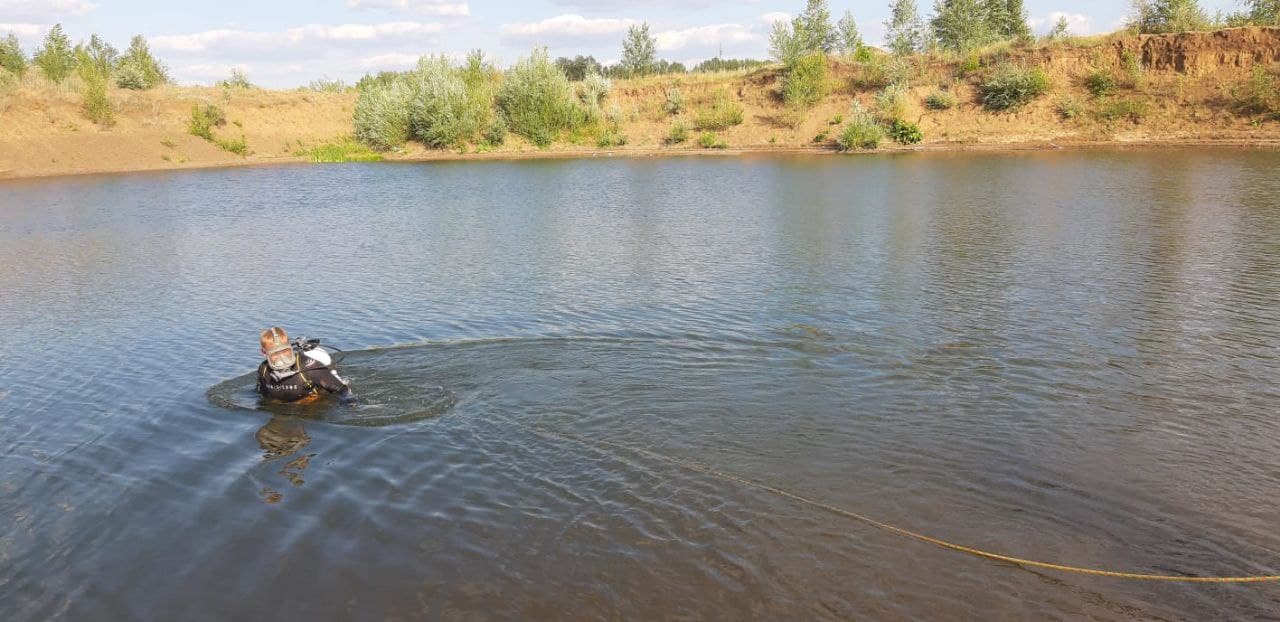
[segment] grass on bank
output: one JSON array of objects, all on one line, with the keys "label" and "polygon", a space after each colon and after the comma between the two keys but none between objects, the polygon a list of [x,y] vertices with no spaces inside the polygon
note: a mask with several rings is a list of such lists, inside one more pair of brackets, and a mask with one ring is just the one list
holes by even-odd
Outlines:
[{"label": "grass on bank", "polygon": [[295,151],[294,155],[298,157],[304,157],[312,162],[320,163],[375,162],[384,160],[383,155],[370,149],[368,146],[351,136],[345,136],[332,139],[316,146]]}]

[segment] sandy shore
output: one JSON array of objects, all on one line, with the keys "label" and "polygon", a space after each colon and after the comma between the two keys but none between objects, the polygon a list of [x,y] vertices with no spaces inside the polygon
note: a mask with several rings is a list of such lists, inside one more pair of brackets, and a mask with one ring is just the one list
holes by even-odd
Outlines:
[{"label": "sandy shore", "polygon": [[[1117,141],[1046,141],[1003,143],[935,143],[907,147],[895,146],[869,151],[845,153],[821,146],[789,147],[768,146],[720,149],[644,148],[610,149],[562,149],[460,153],[448,151],[427,151],[408,156],[388,157],[385,163],[418,163],[464,161],[503,161],[616,158],[727,157],[769,157],[782,156],[854,157],[893,154],[1006,153],[1065,150],[1179,148],[1221,148],[1280,149],[1280,138],[1261,138],[1257,139],[1188,139]],[[14,171],[0,170],[0,181],[42,179],[95,175],[227,168],[301,165],[326,166],[303,157],[291,156],[253,157],[213,163],[190,162],[165,166],[130,167],[126,166],[89,166],[73,171]]]},{"label": "sandy shore", "polygon": [[[1222,146],[1274,148],[1280,145],[1280,112],[1241,116],[1232,105],[1233,93],[1259,70],[1280,81],[1280,28],[1239,28],[1207,33],[1100,37],[1070,45],[1011,49],[990,64],[1010,62],[1041,68],[1051,80],[1051,92],[1013,111],[995,112],[981,106],[980,74],[961,79],[957,59],[922,59],[908,89],[906,117],[922,129],[924,143],[906,148],[886,141],[873,153],[1015,151],[1073,148],[1188,147]],[[309,151],[352,135],[357,93],[206,88],[169,86],[149,91],[112,90],[109,94],[115,113],[114,123],[102,128],[85,119],[81,97],[73,85],[56,86],[29,79],[15,91],[0,95],[0,179],[23,179],[67,175],[285,164],[310,161]],[[559,158],[709,156],[744,157],[760,154],[835,154],[835,140],[854,100],[873,108],[878,87],[859,86],[867,67],[832,58],[828,70],[830,95],[798,116],[781,101],[778,68],[714,74],[687,74],[615,81],[606,102],[628,143],[622,148],[595,148],[595,137],[577,137],[581,144],[558,144],[540,150],[512,134],[495,150],[429,150],[413,142],[385,158],[389,161],[513,160]],[[688,142],[670,147],[665,142],[676,122],[692,128],[699,110],[727,96],[742,108],[742,122],[714,133],[727,150],[694,148],[699,132],[689,131]],[[228,122],[216,131],[218,139],[243,140],[248,156],[234,154],[187,132],[194,105],[218,105]],[[1084,87],[1084,77],[1103,68],[1129,82],[1103,97],[1094,96]],[[923,105],[928,95],[942,87],[952,92],[956,105],[936,111]],[[674,116],[665,110],[666,93],[674,87],[683,92],[684,110]],[[1125,59],[1142,58],[1140,75],[1125,74]],[[1063,101],[1073,102],[1077,112],[1068,120],[1060,110]]]}]

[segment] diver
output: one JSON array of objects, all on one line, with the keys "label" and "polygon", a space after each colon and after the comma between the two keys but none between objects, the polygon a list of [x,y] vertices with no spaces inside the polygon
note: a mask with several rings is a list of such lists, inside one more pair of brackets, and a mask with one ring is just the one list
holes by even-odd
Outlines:
[{"label": "diver", "polygon": [[257,392],[264,396],[282,402],[296,402],[311,401],[325,395],[335,394],[346,404],[353,404],[357,400],[346,380],[339,376],[328,352],[318,347],[318,340],[296,340],[291,343],[285,330],[279,326],[261,332],[260,338],[261,350],[265,358],[258,368]]}]

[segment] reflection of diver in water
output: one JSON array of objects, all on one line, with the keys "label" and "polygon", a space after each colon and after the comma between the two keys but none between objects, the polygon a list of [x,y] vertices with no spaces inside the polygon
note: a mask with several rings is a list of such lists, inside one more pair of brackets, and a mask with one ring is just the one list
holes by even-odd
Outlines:
[{"label": "reflection of diver in water", "polygon": [[[271,462],[288,458],[297,454],[309,445],[311,440],[301,421],[296,418],[273,416],[269,422],[257,431],[256,440],[264,452],[264,462]],[[278,472],[294,486],[301,486],[304,481],[302,476],[314,454],[302,454],[288,461]],[[277,503],[283,498],[283,494],[264,485],[261,491],[267,503]]]},{"label": "reflection of diver in water", "polygon": [[318,347],[319,340],[296,340],[291,344],[284,329],[278,326],[261,332],[260,340],[262,352],[266,359],[258,368],[257,391],[266,397],[283,402],[309,401],[327,394],[336,394],[345,403],[354,403],[357,399],[345,380],[337,374],[336,367],[328,353]]}]

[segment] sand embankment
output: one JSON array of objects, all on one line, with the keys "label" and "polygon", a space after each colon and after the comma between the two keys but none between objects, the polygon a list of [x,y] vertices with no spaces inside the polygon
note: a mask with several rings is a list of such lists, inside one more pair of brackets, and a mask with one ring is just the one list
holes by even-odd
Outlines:
[{"label": "sand embankment", "polygon": [[[978,104],[977,77],[956,78],[959,60],[934,59],[924,63],[911,83],[912,119],[918,121],[926,137],[919,150],[1032,147],[1110,144],[1233,144],[1275,146],[1280,143],[1280,119],[1239,115],[1232,111],[1232,88],[1259,67],[1280,79],[1280,28],[1240,28],[1212,32],[1154,36],[1109,36],[1056,45],[989,51],[984,63],[1010,62],[1044,67],[1053,81],[1053,92],[1014,112],[992,113]],[[22,86],[0,98],[0,178],[304,161],[304,150],[350,133],[356,94],[183,87],[169,87],[147,92],[111,90],[110,97],[116,109],[114,126],[100,127],[84,118],[80,96],[73,86],[53,87],[28,78]],[[600,150],[588,144],[559,144],[541,151],[514,137],[505,146],[486,153],[426,150],[413,145],[387,159],[563,157],[603,154],[657,155],[694,153],[692,146],[670,147],[663,145],[674,119],[662,110],[667,88],[679,85],[689,114],[724,91],[744,107],[744,123],[719,133],[732,153],[831,151],[837,128],[831,122],[846,113],[854,97],[870,104],[876,88],[857,88],[860,67],[833,59],[829,65],[833,93],[801,118],[788,110],[778,95],[780,73],[773,69],[724,74],[696,74],[617,81],[607,104],[621,111],[627,146]],[[251,153],[243,158],[186,133],[193,103],[213,103],[225,110],[228,124],[217,131],[221,137],[246,139]],[[1105,100],[1091,97],[1081,80],[1097,68],[1111,68],[1125,79]],[[941,84],[956,93],[959,104],[951,110],[927,110],[922,99]],[[1097,112],[1110,101],[1138,102],[1145,111],[1141,116],[1105,119]],[[1064,119],[1056,105],[1065,97],[1075,97],[1085,108],[1077,119]]]}]

